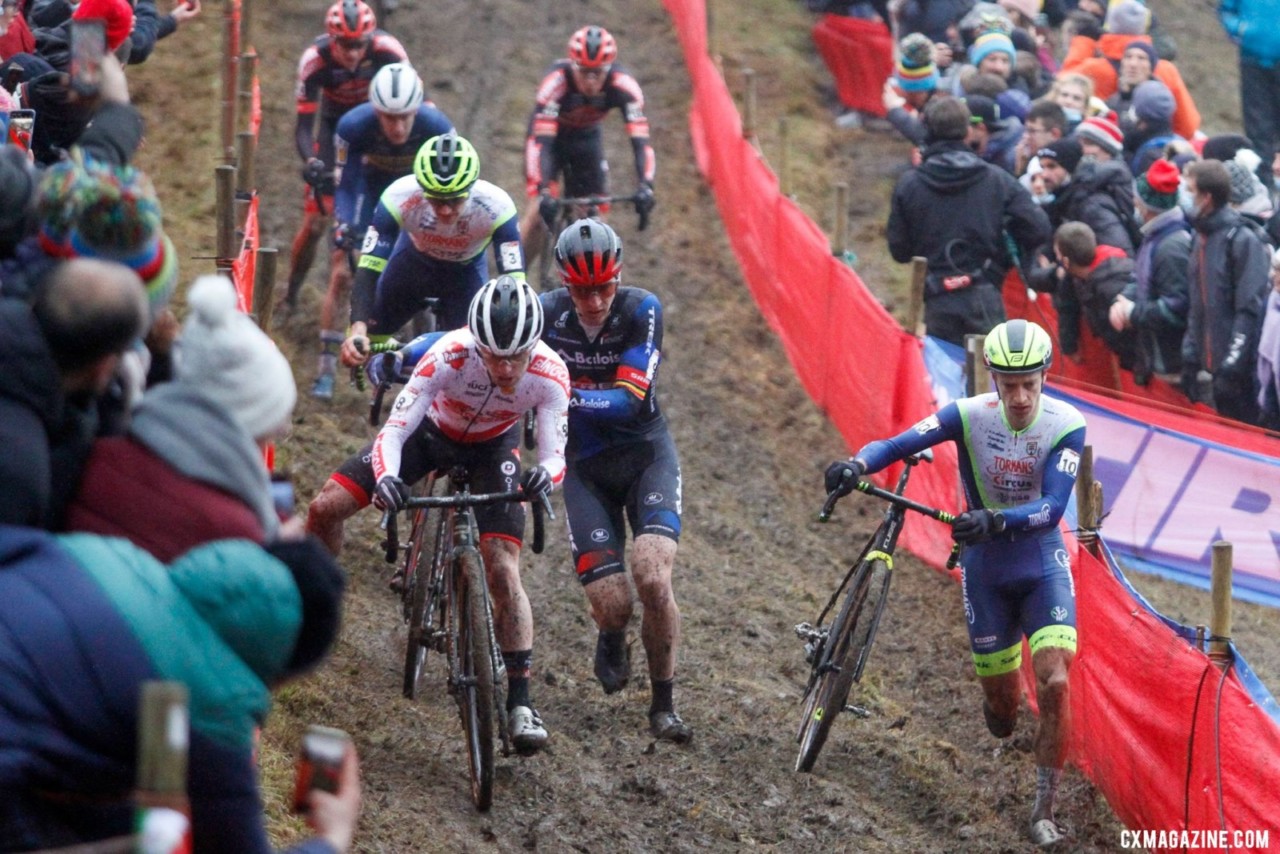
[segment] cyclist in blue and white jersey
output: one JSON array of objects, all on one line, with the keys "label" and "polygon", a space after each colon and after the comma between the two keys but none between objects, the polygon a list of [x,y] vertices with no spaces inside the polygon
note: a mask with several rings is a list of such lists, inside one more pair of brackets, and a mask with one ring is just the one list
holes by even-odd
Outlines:
[{"label": "cyclist in blue and white jersey", "polygon": [[1021,647],[1025,635],[1031,651],[1040,719],[1033,741],[1037,767],[1036,801],[1031,815],[1030,836],[1037,845],[1052,845],[1065,837],[1053,816],[1053,803],[1064,762],[1070,725],[1068,673],[1077,647],[1075,594],[1069,559],[1058,525],[1070,499],[1085,438],[1085,419],[1071,404],[1043,395],[1044,378],[1052,359],[1052,339],[1038,324],[1019,319],[997,325],[986,337],[984,356],[997,391],[953,402],[897,436],[865,445],[851,460],[832,463],[824,477],[828,493],[849,494],[860,475],[877,472],[923,449],[950,440],[958,446],[961,478],[969,510],[957,517],[952,534],[960,544],[964,603],[974,661],[984,693],[984,715],[988,729],[996,738],[1006,738],[1014,731],[1020,698]]},{"label": "cyclist in blue and white jersey", "polygon": [[[389,64],[409,62],[404,48],[396,38],[377,28],[376,16],[365,0],[336,0],[325,13],[326,33],[309,45],[299,60],[295,90],[296,106],[295,147],[304,164],[303,177],[306,184],[302,221],[292,241],[288,293],[295,297],[312,264],[332,206],[335,182],[333,145],[336,126],[345,113],[366,101],[371,81],[379,69]],[[344,260],[340,251],[330,252],[331,265],[341,265]]]},{"label": "cyclist in blue and white jersey", "polygon": [[656,296],[642,288],[620,286],[623,247],[612,227],[587,217],[566,228],[556,241],[555,256],[565,287],[541,294],[546,322],[542,340],[566,362],[572,386],[564,497],[575,568],[599,631],[595,656],[595,673],[607,694],[620,690],[630,678],[630,655],[625,633],[633,608],[624,559],[627,522],[634,538],[630,569],[643,610],[641,637],[646,652],[652,693],[649,717],[651,735],[658,739],[684,744],[692,738],[692,729],[677,715],[672,698],[681,616],[672,589],[672,573],[681,527],[681,473],[676,449],[655,395],[663,336],[662,308]]},{"label": "cyclist in blue and white jersey", "polygon": [[480,161],[473,144],[454,132],[428,139],[416,155],[413,175],[397,179],[383,193],[364,238],[353,289],[351,325],[340,352],[342,363],[351,367],[366,362],[369,340],[386,340],[423,307],[424,298],[439,298],[438,318],[440,327],[451,330],[465,325],[467,306],[489,276],[485,249],[492,247],[499,275],[508,274],[524,279],[524,260],[517,227],[515,203],[503,189],[479,179]]},{"label": "cyclist in blue and white jersey", "polygon": [[[375,206],[392,181],[412,173],[415,156],[426,140],[455,130],[449,118],[425,97],[424,87],[416,71],[408,63],[393,63],[380,68],[369,86],[369,101],[348,111],[338,123],[334,140],[337,179],[333,215],[333,248],[346,253],[350,263],[361,236],[371,223]],[[345,337],[334,324],[349,295],[352,279],[352,264],[332,264],[328,291],[322,307],[320,329],[321,347],[317,378],[312,395],[329,400],[333,394],[338,349]],[[297,296],[292,293],[287,297],[291,304]]]}]

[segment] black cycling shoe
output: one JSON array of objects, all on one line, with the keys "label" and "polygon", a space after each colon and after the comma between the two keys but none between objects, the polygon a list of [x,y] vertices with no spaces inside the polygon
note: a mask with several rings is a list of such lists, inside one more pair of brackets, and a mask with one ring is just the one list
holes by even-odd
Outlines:
[{"label": "black cycling shoe", "polygon": [[397,568],[390,580],[388,586],[391,591],[402,596],[405,590],[406,582],[405,572],[403,568]]},{"label": "black cycling shoe", "polygon": [[693,734],[692,728],[683,722],[679,715],[673,711],[656,711],[650,713],[649,719],[651,735],[657,740],[668,741],[677,744],[687,744],[692,740]]},{"label": "black cycling shoe", "polygon": [[594,672],[600,682],[606,694],[613,694],[623,689],[628,684],[630,673],[630,647],[626,643],[625,631],[607,632],[602,631],[598,635],[595,656]]}]

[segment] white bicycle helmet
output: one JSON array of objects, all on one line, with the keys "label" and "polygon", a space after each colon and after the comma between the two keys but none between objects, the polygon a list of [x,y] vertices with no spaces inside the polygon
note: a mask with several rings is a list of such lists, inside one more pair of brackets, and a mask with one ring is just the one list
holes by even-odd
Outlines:
[{"label": "white bicycle helmet", "polygon": [[377,111],[391,115],[408,115],[416,112],[424,99],[424,90],[422,82],[415,70],[408,63],[391,63],[380,68],[370,82],[369,93],[369,101]]},{"label": "white bicycle helmet", "polygon": [[489,353],[502,357],[514,356],[529,350],[537,344],[543,330],[543,307],[538,297],[528,283],[509,275],[502,275],[486,283],[472,300],[468,314],[468,327],[478,346]]}]

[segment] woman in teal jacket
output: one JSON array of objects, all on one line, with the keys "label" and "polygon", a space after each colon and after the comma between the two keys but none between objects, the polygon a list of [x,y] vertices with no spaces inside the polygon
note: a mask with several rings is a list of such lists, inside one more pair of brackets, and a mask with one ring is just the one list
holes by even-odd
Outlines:
[{"label": "woman in teal jacket", "polygon": [[[269,709],[271,687],[320,663],[337,635],[344,578],[340,569],[314,539],[279,543],[265,548],[242,540],[223,540],[195,548],[167,566],[126,541],[83,534],[55,536],[36,530],[0,525],[0,852],[46,848],[129,834],[131,826],[139,695],[144,680],[180,680],[190,689],[189,794],[195,851],[270,852],[264,827],[251,739]],[[293,850],[311,852],[344,851],[349,844],[360,800],[352,755],[347,771],[351,789],[335,799],[317,795],[313,820],[319,835]]]}]

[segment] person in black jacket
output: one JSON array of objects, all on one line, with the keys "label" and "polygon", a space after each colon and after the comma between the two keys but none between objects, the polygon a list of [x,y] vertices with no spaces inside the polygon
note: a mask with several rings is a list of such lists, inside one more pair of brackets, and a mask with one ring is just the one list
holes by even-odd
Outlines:
[{"label": "person in black jacket", "polygon": [[1215,159],[1191,163],[1183,179],[1195,205],[1192,221],[1195,229],[1189,268],[1190,310],[1182,347],[1183,390],[1194,400],[1212,405],[1221,415],[1250,423],[1257,419],[1255,367],[1263,307],[1269,288],[1270,253],[1264,241],[1229,203],[1231,179],[1224,165]]},{"label": "person in black jacket", "polygon": [[1138,339],[1138,363],[1134,369],[1135,381],[1144,385],[1152,374],[1176,386],[1181,376],[1181,345],[1187,321],[1189,264],[1191,245],[1191,227],[1176,200],[1181,174],[1168,159],[1157,160],[1136,182],[1135,205],[1143,217],[1142,238],[1135,261],[1135,280],[1112,305],[1109,319],[1114,330],[1135,329]]},{"label": "person in black jacket", "polygon": [[145,293],[139,277],[129,268],[113,262],[77,258],[57,266],[29,305],[26,300],[0,299],[0,448],[0,479],[7,487],[0,491],[0,523],[52,527],[74,493],[97,428],[96,400],[114,375],[120,355],[144,333],[149,318]]},{"label": "person in black jacket", "polygon": [[1054,237],[1054,249],[1066,274],[1065,286],[1054,293],[1054,302],[1058,312],[1060,350],[1069,358],[1075,358],[1079,351],[1080,321],[1084,320],[1091,332],[1119,357],[1120,367],[1131,371],[1136,361],[1136,335],[1129,329],[1113,329],[1109,317],[1112,305],[1134,281],[1134,262],[1118,248],[1099,244],[1088,224],[1072,221],[1059,226]]},{"label": "person in black jacket", "polygon": [[1000,290],[1006,272],[1015,261],[1009,257],[1006,234],[1022,254],[1049,241],[1049,221],[1028,193],[1009,173],[980,159],[965,143],[970,121],[968,108],[957,98],[930,101],[923,116],[927,134],[921,165],[901,176],[894,190],[885,234],[892,257],[902,264],[919,255],[928,259],[925,293],[925,322],[930,335],[961,345],[966,334],[984,334],[1006,317]]}]

